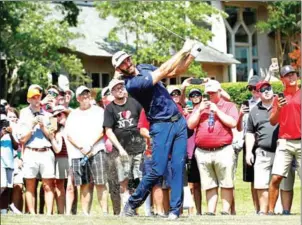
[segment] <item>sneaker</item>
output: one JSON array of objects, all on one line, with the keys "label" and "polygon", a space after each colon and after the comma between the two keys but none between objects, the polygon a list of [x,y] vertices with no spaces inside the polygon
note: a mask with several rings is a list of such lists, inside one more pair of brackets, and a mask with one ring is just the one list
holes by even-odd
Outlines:
[{"label": "sneaker", "polygon": [[136,215],[136,211],[133,209],[131,207],[129,203],[130,202],[127,202],[124,207],[123,212],[122,210],[121,216],[130,217],[132,217]]},{"label": "sneaker", "polygon": [[177,215],[173,213],[169,213],[168,218],[168,220],[177,220],[178,219],[178,215]]},{"label": "sneaker", "polygon": [[166,218],[169,216],[167,214],[163,213],[157,213],[155,216],[159,218]]},{"label": "sneaker", "polygon": [[215,213],[211,212],[206,212],[205,215],[210,216],[215,216]]},{"label": "sneaker", "polygon": [[230,213],[223,211],[221,211],[220,214],[223,215],[230,215]]},{"label": "sneaker", "polygon": [[283,210],[282,215],[291,215],[290,211],[288,210]]},{"label": "sneaker", "polygon": [[260,216],[267,215],[265,212],[259,211],[258,214]]},{"label": "sneaker", "polygon": [[22,212],[17,209],[14,204],[15,203],[13,203],[9,205],[9,210],[13,212],[15,214],[22,214]]},{"label": "sneaker", "polygon": [[270,212],[267,213],[267,215],[277,215],[275,213],[270,211]]},{"label": "sneaker", "polygon": [[8,212],[8,210],[6,209],[1,209],[0,212],[1,215],[6,215]]}]

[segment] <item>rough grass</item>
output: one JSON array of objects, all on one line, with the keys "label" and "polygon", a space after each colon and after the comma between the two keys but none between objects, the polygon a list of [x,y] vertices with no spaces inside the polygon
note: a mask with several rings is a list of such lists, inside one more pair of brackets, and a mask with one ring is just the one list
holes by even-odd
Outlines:
[{"label": "rough grass", "polygon": [[[228,225],[233,224],[248,224],[266,225],[270,224],[277,225],[292,225],[301,224],[300,210],[301,204],[301,188],[300,179],[296,176],[293,205],[292,210],[292,216],[257,216],[254,211],[250,191],[250,184],[248,183],[242,182],[242,154],[240,154],[236,176],[236,206],[237,216],[192,216],[188,217],[185,209],[184,214],[178,221],[169,221],[165,219],[155,218],[150,218],[142,216],[131,218],[123,218],[115,216],[101,216],[101,211],[95,195],[94,197],[91,216],[88,217],[81,214],[81,208],[79,204],[78,209],[79,214],[75,216],[67,216],[55,215],[51,216],[39,215],[35,216],[27,215],[15,215],[9,214],[1,217],[1,224],[5,224],[9,225],[14,224],[37,224],[41,225],[48,224],[46,225],[59,224],[87,224],[91,225],[98,224],[112,225],[119,224],[128,225],[167,224],[224,224]],[[205,198],[203,198],[203,204],[202,211],[206,212],[206,205]],[[217,212],[220,212],[221,208],[221,203],[219,200]],[[142,208],[138,211],[142,215],[144,215]],[[112,214],[112,210],[110,206],[110,214]]]}]

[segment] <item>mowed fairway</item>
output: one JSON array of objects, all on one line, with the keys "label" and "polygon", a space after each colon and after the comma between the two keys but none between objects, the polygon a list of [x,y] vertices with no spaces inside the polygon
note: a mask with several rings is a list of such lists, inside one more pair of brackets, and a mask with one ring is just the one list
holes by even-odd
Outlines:
[{"label": "mowed fairway", "polygon": [[[139,224],[141,225],[154,224],[158,225],[163,224],[224,224],[228,225],[231,224],[251,224],[264,225],[268,224],[279,225],[296,225],[301,224],[300,209],[301,205],[300,201],[301,197],[300,180],[297,175],[296,177],[293,206],[292,209],[292,216],[259,216],[255,215],[250,194],[250,184],[242,182],[242,154],[241,152],[239,159],[236,177],[236,204],[237,216],[220,216],[219,213],[221,209],[221,203],[219,200],[217,211],[217,216],[187,216],[187,211],[185,210],[184,215],[178,221],[169,221],[165,219],[152,218],[141,216],[133,218],[127,218],[112,216],[100,216],[100,208],[97,202],[95,194],[94,197],[91,216],[87,217],[81,214],[81,205],[78,206],[78,215],[74,216],[63,216],[55,215],[51,216],[39,215],[35,216],[27,215],[20,215],[20,216],[9,214],[1,217],[1,224],[5,224],[9,225],[14,224],[37,224],[41,225],[48,224],[46,225],[63,224],[67,225],[76,224],[83,224],[88,225],[99,224],[106,225],[125,224],[134,225]],[[206,207],[205,198],[203,198],[203,212],[206,212]],[[142,216],[144,214],[142,206],[139,212]],[[110,206],[110,214],[112,214],[112,210]]]}]

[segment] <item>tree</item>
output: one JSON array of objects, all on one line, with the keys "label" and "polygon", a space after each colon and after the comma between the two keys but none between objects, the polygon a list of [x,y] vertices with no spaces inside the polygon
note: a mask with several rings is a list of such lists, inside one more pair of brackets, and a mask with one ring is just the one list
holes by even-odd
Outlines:
[{"label": "tree", "polygon": [[268,3],[268,16],[267,20],[258,22],[257,25],[258,30],[262,32],[273,32],[275,35],[275,43],[276,55],[279,59],[279,63],[281,66],[287,61],[286,57],[288,52],[290,52],[294,47],[290,44],[296,41],[300,38],[299,34],[301,33],[301,26],[299,22],[301,18],[301,1],[277,1],[279,2]]},{"label": "tree", "polygon": [[[211,39],[212,35],[208,18],[214,14],[225,14],[217,9],[206,3],[179,1],[143,1],[133,2],[129,1],[109,2],[101,2],[96,4],[100,17],[104,19],[111,15],[119,19],[117,26],[112,29],[108,37],[110,41],[119,41],[118,35],[124,35],[127,42],[124,50],[132,51],[133,49],[129,40],[130,36],[134,37],[134,44],[135,46],[133,58],[137,62],[151,63],[157,65],[163,62],[169,58],[171,54],[171,50],[180,49],[184,41],[183,38],[189,38],[199,40],[205,44]],[[202,76],[203,74],[199,63],[195,63],[190,67],[189,72]],[[166,29],[169,29],[177,35],[171,33]]]},{"label": "tree", "polygon": [[65,17],[63,20],[53,18],[51,9],[48,4],[36,2],[2,2],[0,4],[0,24],[1,36],[0,43],[1,65],[0,78],[1,76],[1,97],[6,98],[13,103],[16,93],[19,91],[25,90],[29,84],[36,83],[45,87],[48,83],[48,74],[52,72],[57,72],[66,71],[71,77],[77,77],[78,82],[91,81],[87,77],[83,75],[83,67],[81,61],[73,54],[68,51],[61,51],[65,48],[72,49],[72,45],[71,47],[68,42],[78,36],[68,30],[69,25]]},{"label": "tree", "polygon": [[299,43],[292,43],[293,47],[294,45],[294,49],[293,51],[289,53],[289,57],[290,57],[292,61],[291,65],[296,69],[298,70],[301,69],[301,42],[297,42]]}]

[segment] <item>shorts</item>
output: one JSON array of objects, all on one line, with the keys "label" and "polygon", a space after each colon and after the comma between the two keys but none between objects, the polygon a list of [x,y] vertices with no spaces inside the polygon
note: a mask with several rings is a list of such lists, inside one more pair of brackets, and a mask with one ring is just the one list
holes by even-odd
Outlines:
[{"label": "shorts", "polygon": [[126,179],[132,180],[141,179],[142,177],[142,173],[141,166],[143,158],[143,153],[141,153],[133,155],[128,155],[128,160],[126,161],[122,161],[117,150],[114,149],[111,153],[108,153],[108,158],[109,168],[116,168],[117,170],[118,178],[118,182],[120,183],[124,181]]},{"label": "shorts", "polygon": [[191,183],[200,183],[200,175],[196,159],[194,153],[191,160],[191,168],[187,171],[188,175],[188,182]]},{"label": "shorts", "polygon": [[257,189],[268,189],[271,177],[271,173],[275,155],[275,153],[266,151],[258,146],[255,153],[256,155],[256,160],[254,166],[254,188]]},{"label": "shorts", "polygon": [[203,190],[207,190],[218,187],[225,188],[234,188],[234,161],[235,153],[232,145],[228,145],[223,148],[219,150],[215,151],[207,151],[197,147],[195,151],[195,155],[197,162],[200,174],[201,183],[201,187]]},{"label": "shorts", "polygon": [[[280,189],[283,191],[292,191],[294,187],[295,179],[295,167],[293,166],[291,167],[290,167],[288,175],[286,178],[283,178],[280,184]],[[292,161],[295,162],[295,159]]]},{"label": "shorts", "polygon": [[70,167],[69,166],[68,157],[56,157],[55,160],[55,178],[58,179],[67,179],[68,177],[68,171]]},{"label": "shorts", "polygon": [[[158,180],[155,184],[155,186],[161,187],[163,189],[169,189],[170,187],[171,180],[172,174],[171,166],[171,162],[169,159],[167,166],[167,168],[163,176],[158,179]],[[144,155],[144,159],[142,171],[144,176],[150,173],[151,173],[152,169],[152,157],[148,157]]]},{"label": "shorts", "polygon": [[37,177],[40,172],[42,180],[43,179],[50,179],[55,177],[55,157],[53,152],[49,147],[49,150],[42,152],[33,151],[27,148],[25,148],[23,159],[23,170],[24,178],[27,179],[37,178]]},{"label": "shorts", "polygon": [[13,186],[13,175],[14,169],[1,167],[1,188],[12,188]]},{"label": "shorts", "polygon": [[281,175],[279,176],[287,177],[292,164],[293,159],[295,158],[296,160],[296,169],[300,178],[301,178],[300,174],[301,160],[301,140],[294,140],[278,139],[276,153],[272,171],[272,174]]},{"label": "shorts", "polygon": [[22,168],[21,170],[18,166],[18,159],[19,158],[15,157],[14,162],[14,167],[13,180],[13,184],[24,184],[23,177],[23,173]]},{"label": "shorts", "polygon": [[[248,182],[254,182],[254,165],[250,166],[247,164],[245,159],[246,157],[246,149],[245,144],[244,142],[243,149],[243,181]],[[252,151],[252,152],[254,155],[254,160],[255,158],[254,163],[256,159],[256,157],[255,152],[256,148],[255,146]]]},{"label": "shorts", "polygon": [[79,165],[82,158],[74,159],[72,159],[72,169],[74,176],[74,182],[76,186],[78,186],[86,184],[93,183],[96,185],[105,185],[107,181],[107,158],[106,154],[103,150],[101,151],[100,151],[95,155],[90,158],[84,166]]}]

